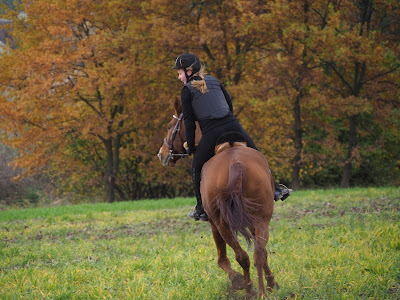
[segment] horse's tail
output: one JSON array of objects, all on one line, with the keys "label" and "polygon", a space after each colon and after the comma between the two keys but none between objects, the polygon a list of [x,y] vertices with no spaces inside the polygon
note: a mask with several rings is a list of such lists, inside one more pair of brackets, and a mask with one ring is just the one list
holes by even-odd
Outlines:
[{"label": "horse's tail", "polygon": [[247,178],[246,169],[244,165],[239,162],[231,164],[229,171],[229,178],[227,186],[223,190],[220,197],[216,201],[222,217],[237,240],[237,234],[240,233],[244,236],[249,246],[254,239],[254,223],[258,222],[255,212],[259,209],[252,200],[243,196]]}]

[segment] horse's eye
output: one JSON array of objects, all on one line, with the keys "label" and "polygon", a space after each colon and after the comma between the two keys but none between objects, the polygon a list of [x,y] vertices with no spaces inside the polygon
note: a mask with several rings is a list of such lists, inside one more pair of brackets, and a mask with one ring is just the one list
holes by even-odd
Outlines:
[{"label": "horse's eye", "polygon": [[169,126],[168,125],[167,130],[170,130],[171,128],[171,126]]}]

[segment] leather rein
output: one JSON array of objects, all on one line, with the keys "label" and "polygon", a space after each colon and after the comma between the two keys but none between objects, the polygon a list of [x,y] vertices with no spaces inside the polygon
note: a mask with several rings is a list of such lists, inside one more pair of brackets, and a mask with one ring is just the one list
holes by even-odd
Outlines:
[{"label": "leather rein", "polygon": [[164,143],[168,148],[170,150],[166,160],[167,165],[171,159],[175,157],[179,157],[180,158],[188,156],[188,154],[184,153],[175,153],[173,147],[173,143],[178,133],[183,142],[183,138],[180,136],[181,122],[183,117],[183,113],[180,113],[179,117],[178,117],[175,115],[173,115],[173,119],[174,117],[177,121],[177,122],[172,132],[171,139],[171,143],[168,142],[167,137],[164,138]]}]

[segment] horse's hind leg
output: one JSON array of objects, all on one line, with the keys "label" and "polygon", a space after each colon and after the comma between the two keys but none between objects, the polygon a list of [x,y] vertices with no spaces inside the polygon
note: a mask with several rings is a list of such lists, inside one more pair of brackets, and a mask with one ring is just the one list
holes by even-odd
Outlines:
[{"label": "horse's hind leg", "polygon": [[210,222],[214,240],[217,248],[218,254],[218,265],[227,273],[229,278],[232,283],[233,286],[237,289],[244,289],[243,282],[243,275],[235,271],[231,268],[231,264],[229,258],[227,257],[226,244],[226,243],[220,234],[216,226],[212,221],[213,220],[209,220]]},{"label": "horse's hind leg", "polygon": [[[238,289],[245,289],[250,292],[252,288],[252,283],[250,279],[250,271],[249,273],[250,265],[250,260],[248,255],[241,247],[237,239],[233,235],[227,225],[224,223],[219,225],[218,226],[218,231],[223,240],[233,249],[235,253],[235,257],[237,261],[243,269],[243,275],[234,271],[233,276],[229,275],[229,277],[232,283],[233,288]],[[225,252],[226,255],[226,249]]]},{"label": "horse's hind leg", "polygon": [[274,276],[268,265],[268,256],[266,248],[266,245],[269,239],[268,224],[267,224],[256,229],[256,238],[254,256],[254,262],[257,270],[258,278],[258,282],[259,292],[261,296],[266,296],[263,277],[263,270],[265,273],[265,277],[267,281],[267,290],[272,292],[272,289],[276,284],[274,280]]}]

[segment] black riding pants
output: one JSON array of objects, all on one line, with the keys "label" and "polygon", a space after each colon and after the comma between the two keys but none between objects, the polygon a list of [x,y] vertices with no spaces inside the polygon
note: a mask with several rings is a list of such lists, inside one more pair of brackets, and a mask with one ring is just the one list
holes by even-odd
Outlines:
[{"label": "black riding pants", "polygon": [[201,170],[205,162],[207,162],[210,158],[214,156],[214,151],[218,138],[222,136],[225,132],[233,131],[240,132],[245,138],[248,147],[258,150],[254,142],[249,135],[237,120],[233,120],[226,123],[224,123],[204,133],[197,147],[192,163],[192,174],[195,193],[197,200],[197,205],[201,204],[200,184],[201,178]]}]

